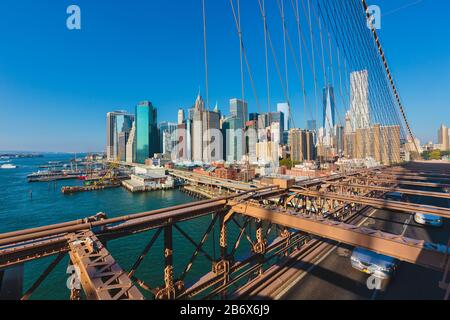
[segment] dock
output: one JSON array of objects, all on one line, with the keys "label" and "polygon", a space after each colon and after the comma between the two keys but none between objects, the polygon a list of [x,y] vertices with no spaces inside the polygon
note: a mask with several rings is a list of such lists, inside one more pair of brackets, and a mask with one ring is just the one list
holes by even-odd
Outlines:
[{"label": "dock", "polygon": [[84,186],[66,186],[61,189],[62,193],[67,195],[68,194],[73,194],[83,192],[98,191],[108,189],[117,188],[121,186],[120,183],[115,183],[113,184],[98,185]]}]

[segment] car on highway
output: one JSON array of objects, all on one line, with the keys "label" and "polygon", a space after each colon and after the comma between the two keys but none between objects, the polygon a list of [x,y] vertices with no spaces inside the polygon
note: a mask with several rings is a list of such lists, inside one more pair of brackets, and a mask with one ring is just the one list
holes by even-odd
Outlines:
[{"label": "car on highway", "polygon": [[384,199],[386,200],[402,202],[406,201],[406,198],[402,193],[398,192],[389,192],[384,195]]},{"label": "car on highway", "polygon": [[367,274],[372,275],[382,280],[389,280],[394,274],[399,264],[398,260],[394,258],[376,253],[372,251],[362,248],[355,248],[352,253],[351,258],[351,263],[352,267]]},{"label": "car on highway", "polygon": [[442,217],[429,214],[416,213],[415,212],[414,217],[415,222],[421,225],[431,226],[436,227],[442,227],[443,225],[443,219]]}]

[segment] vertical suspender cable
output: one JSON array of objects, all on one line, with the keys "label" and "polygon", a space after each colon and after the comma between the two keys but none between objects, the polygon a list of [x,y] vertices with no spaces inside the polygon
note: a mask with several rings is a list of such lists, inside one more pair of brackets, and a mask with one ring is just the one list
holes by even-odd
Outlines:
[{"label": "vertical suspender cable", "polygon": [[245,98],[244,77],[243,55],[243,49],[244,51],[243,44],[243,39],[241,23],[241,15],[240,4],[240,0],[237,0],[237,4],[238,24],[238,30],[240,46],[240,61],[241,81],[241,93],[242,99],[244,102]]},{"label": "vertical suspender cable", "polygon": [[[409,123],[402,103],[398,92],[396,87],[387,62],[384,51],[379,40],[379,38],[373,23],[370,24],[371,28],[377,47],[385,68],[387,74],[393,91],[398,104],[409,134],[411,138],[416,149],[416,152],[419,153],[419,149],[416,142]],[[365,0],[362,0],[363,7],[366,13],[368,19],[370,19],[370,14],[368,10],[368,6]]]},{"label": "vertical suspender cable", "polygon": [[209,110],[209,77],[208,62],[207,45],[207,41],[206,20],[206,11],[205,0],[202,0],[203,18],[203,28],[204,48],[204,55],[205,73],[205,77],[206,97],[206,109]]},{"label": "vertical suspender cable", "polygon": [[264,28],[264,38],[265,54],[266,74],[267,95],[268,108],[268,112],[270,112],[271,107],[270,94],[270,88],[269,71],[268,52],[267,33],[268,33],[267,26],[267,20],[265,4],[265,0],[262,0],[262,9]]}]

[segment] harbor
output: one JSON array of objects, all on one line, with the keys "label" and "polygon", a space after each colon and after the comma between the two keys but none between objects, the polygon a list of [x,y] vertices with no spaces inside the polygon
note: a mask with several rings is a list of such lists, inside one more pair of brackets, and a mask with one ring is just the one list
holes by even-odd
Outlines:
[{"label": "harbor", "polygon": [[[0,184],[4,187],[0,189],[0,233],[25,228],[30,228],[39,225],[51,224],[85,218],[86,215],[95,215],[100,212],[104,212],[111,218],[117,217],[125,213],[129,214],[158,209],[191,202],[196,200],[177,189],[132,193],[122,187],[104,189],[91,192],[79,192],[65,196],[61,191],[62,186],[79,186],[83,181],[78,179],[33,183],[27,183],[27,176],[49,161],[69,159],[74,156],[67,154],[47,154],[42,158],[21,158],[14,162],[18,168],[13,170],[0,170]],[[34,299],[54,299],[66,296],[67,288],[57,286],[62,281],[67,281],[66,267],[61,264],[36,293]],[[119,252],[118,259],[131,262],[139,252],[133,246],[133,242],[140,240],[140,235],[136,238],[131,238],[119,243],[111,242],[108,246],[113,250]],[[34,283],[39,274],[26,272],[24,279],[24,287],[28,287]],[[158,273],[147,262],[143,262],[147,269],[143,274],[149,277],[157,277]],[[32,263],[32,267],[38,270],[46,267],[48,259],[43,259]],[[197,221],[184,227],[188,232],[202,227],[202,221]],[[4,204],[3,200],[8,202],[8,206]],[[32,198],[29,197],[32,190]]]}]

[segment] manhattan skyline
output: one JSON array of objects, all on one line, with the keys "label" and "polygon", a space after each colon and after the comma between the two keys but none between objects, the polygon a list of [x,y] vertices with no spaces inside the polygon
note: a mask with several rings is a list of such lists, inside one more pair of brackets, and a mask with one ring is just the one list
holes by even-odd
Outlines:
[{"label": "manhattan skyline", "polygon": [[[204,69],[203,64],[200,4],[156,1],[150,4],[142,2],[127,6],[126,14],[122,11],[124,4],[104,5],[82,1],[77,3],[82,9],[83,24],[81,31],[68,31],[65,27],[67,2],[50,6],[50,1],[42,1],[42,5],[32,9],[32,1],[6,1],[1,4],[0,85],[0,104],[4,115],[0,132],[0,150],[91,152],[104,150],[105,113],[114,110],[125,110],[132,112],[139,101],[150,100],[159,111],[158,120],[176,122],[178,109],[183,108],[186,112],[194,103],[199,86],[204,94]],[[443,121],[442,116],[448,109],[450,93],[442,88],[449,82],[450,64],[448,53],[449,35],[445,35],[444,16],[446,10],[434,10],[431,1],[423,1],[419,4],[383,17],[380,34],[390,62],[395,66],[394,75],[416,136],[424,142],[437,139],[435,132]],[[222,112],[228,113],[228,101],[232,98],[241,98],[239,71],[239,49],[228,1],[208,3],[208,39],[210,74],[209,107],[212,109],[217,101]],[[257,89],[263,112],[267,111],[261,51],[261,22],[255,4],[246,4],[242,8],[245,18],[243,25],[245,35],[257,32],[255,36],[246,38]],[[305,119],[302,109],[300,90],[292,70],[291,88],[292,114],[297,127],[305,128]],[[271,112],[276,111],[276,104],[284,101],[281,88],[277,85],[276,72],[272,70]],[[408,1],[371,1],[387,13],[403,5]],[[248,83],[246,93],[250,113],[258,111]],[[274,8],[269,26],[274,34],[280,28]],[[168,15],[157,16],[156,12],[163,12]],[[350,106],[339,105],[341,110]]]}]

